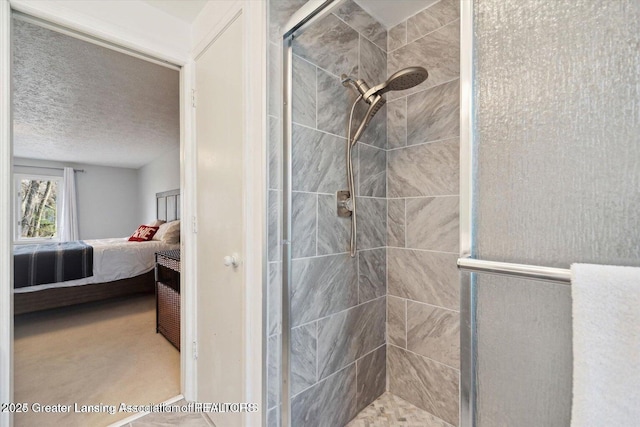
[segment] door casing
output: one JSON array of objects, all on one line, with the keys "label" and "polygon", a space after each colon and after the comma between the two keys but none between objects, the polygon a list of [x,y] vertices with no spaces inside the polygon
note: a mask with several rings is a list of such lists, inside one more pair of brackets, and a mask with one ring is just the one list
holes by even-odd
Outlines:
[{"label": "door casing", "polygon": [[[266,402],[264,363],[264,299],[266,283],[266,139],[266,4],[244,0],[209,2],[189,30],[189,44],[177,48],[175,44],[159,43],[154,34],[140,34],[106,21],[102,22],[59,5],[60,1],[0,0],[0,106],[0,200],[0,243],[0,402],[11,402],[13,398],[13,323],[11,226],[12,222],[11,195],[12,154],[11,133],[11,101],[9,96],[11,85],[11,45],[10,26],[12,9],[31,15],[114,44],[120,45],[180,66],[181,186],[183,193],[181,210],[183,219],[182,240],[186,256],[182,278],[183,299],[182,318],[181,389],[186,400],[196,400],[197,370],[193,351],[196,332],[196,286],[186,287],[184,283],[195,283],[195,199],[193,191],[195,187],[195,150],[194,117],[192,106],[192,91],[195,75],[193,59],[201,48],[207,45],[225,25],[225,20],[242,10],[246,20],[245,49],[246,68],[243,74],[245,89],[245,135],[243,143],[246,185],[242,196],[250,208],[245,211],[245,242],[248,242],[244,263],[246,281],[248,286],[244,302],[246,309],[244,371],[244,395],[247,402],[257,402],[263,409]],[[265,410],[254,413],[246,413],[242,425],[262,425]],[[10,427],[12,423],[11,413],[0,413],[0,427]],[[185,39],[181,33],[177,39]],[[221,13],[221,7],[228,11]]]}]

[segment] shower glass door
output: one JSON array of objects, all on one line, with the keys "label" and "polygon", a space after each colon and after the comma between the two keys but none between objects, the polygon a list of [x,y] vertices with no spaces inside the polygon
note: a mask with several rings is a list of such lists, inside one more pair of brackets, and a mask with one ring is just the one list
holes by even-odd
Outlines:
[{"label": "shower glass door", "polygon": [[[630,218],[637,218],[639,171],[638,120],[621,112],[638,102],[637,79],[638,54],[635,46],[640,28],[637,5],[632,1],[601,2],[582,8],[566,2],[475,0],[466,25],[473,26],[473,102],[475,106],[473,126],[473,202],[472,245],[474,259],[565,268],[576,262],[638,266],[639,229]],[[572,348],[571,285],[484,274],[471,274],[476,298],[475,369],[470,380],[476,380],[476,409],[468,426],[557,426],[570,424],[572,387]]]},{"label": "shower glass door", "polygon": [[[363,172],[361,160],[365,155],[373,167],[386,168],[386,107],[378,111],[353,149],[355,184],[354,193],[359,211],[358,220],[357,253],[350,255],[351,217],[338,216],[338,192],[347,190],[347,145],[349,114],[357,95],[342,83],[342,74],[376,83],[386,80],[386,52],[362,36],[354,19],[356,2],[327,2],[321,11],[308,3],[298,11],[301,22],[318,11],[313,19],[280,41],[280,45],[270,44],[272,63],[270,73],[280,65],[284,78],[284,99],[271,101],[269,124],[274,143],[270,147],[270,230],[279,230],[270,236],[270,288],[269,387],[269,424],[288,426],[344,425],[384,391],[386,359],[385,336],[386,306],[384,281],[370,280],[370,274],[384,276],[386,233],[386,200],[384,176],[364,181],[364,176],[373,175],[373,168]],[[294,14],[294,9],[285,11],[281,2],[270,2],[271,18]],[[366,105],[358,105],[354,112],[354,126],[359,125],[366,112]],[[364,280],[375,285],[361,286]],[[280,284],[285,293],[278,294]]]}]

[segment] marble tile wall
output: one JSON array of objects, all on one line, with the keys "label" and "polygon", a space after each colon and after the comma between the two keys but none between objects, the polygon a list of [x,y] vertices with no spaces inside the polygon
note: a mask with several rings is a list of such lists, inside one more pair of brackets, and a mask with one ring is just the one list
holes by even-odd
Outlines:
[{"label": "marble tile wall", "polygon": [[[387,30],[351,0],[346,0],[331,13],[297,35],[293,43],[292,214],[292,260],[291,339],[292,344],[291,377],[293,426],[344,425],[360,411],[385,391],[386,384],[387,200],[387,108],[380,109],[354,150],[357,201],[360,212],[357,223],[360,228],[359,250],[355,258],[349,257],[350,220],[336,216],[336,192],[347,188],[346,175],[346,150],[349,112],[356,95],[341,84],[341,73],[365,79],[372,85],[385,81],[387,74]],[[279,417],[280,349],[281,336],[280,313],[281,248],[279,244],[281,209],[281,85],[280,81],[281,59],[279,29],[305,0],[270,0],[269,5],[270,33],[268,74],[269,136],[269,260],[268,361],[268,425],[277,425]],[[361,117],[364,112],[360,105],[354,116]]]},{"label": "marble tile wall", "polygon": [[420,65],[428,69],[429,79],[416,87],[402,92],[388,93],[387,116],[388,147],[386,176],[388,204],[387,219],[387,390],[452,425],[458,425],[459,361],[459,286],[456,265],[459,249],[459,15],[458,0],[441,0],[389,30],[388,35],[388,74],[407,66]]}]

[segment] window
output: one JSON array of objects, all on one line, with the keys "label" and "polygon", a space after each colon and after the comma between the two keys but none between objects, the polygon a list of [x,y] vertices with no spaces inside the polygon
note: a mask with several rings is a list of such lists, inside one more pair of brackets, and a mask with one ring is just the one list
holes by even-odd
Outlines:
[{"label": "window", "polygon": [[59,204],[62,188],[62,177],[41,175],[20,175],[15,175],[17,200],[15,237],[16,241],[55,240],[59,239],[59,227],[60,223],[59,210]]}]

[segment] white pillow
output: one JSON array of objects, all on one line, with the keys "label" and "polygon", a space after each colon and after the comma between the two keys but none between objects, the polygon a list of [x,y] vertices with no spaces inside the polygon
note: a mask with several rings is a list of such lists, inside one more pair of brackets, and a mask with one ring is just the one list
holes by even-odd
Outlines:
[{"label": "white pillow", "polygon": [[154,227],[158,227],[163,224],[167,222],[166,221],[157,219],[158,220],[153,221],[147,225]]},{"label": "white pillow", "polygon": [[153,240],[156,240],[171,244],[180,242],[180,220],[178,220],[165,223],[160,225],[158,230],[154,236],[153,235]]}]

